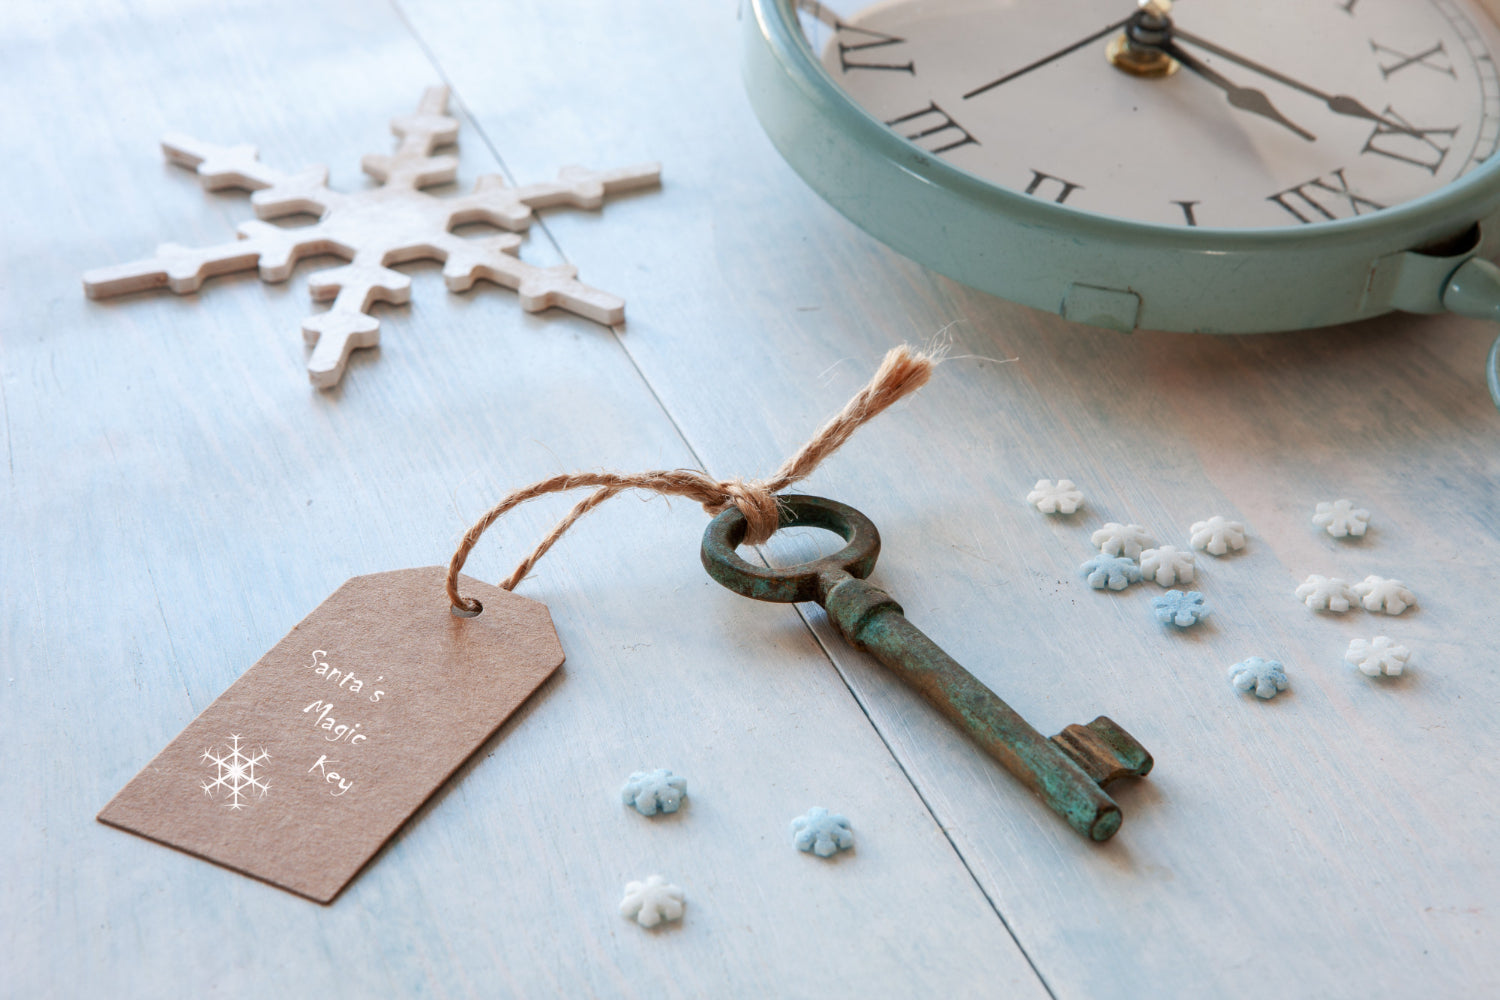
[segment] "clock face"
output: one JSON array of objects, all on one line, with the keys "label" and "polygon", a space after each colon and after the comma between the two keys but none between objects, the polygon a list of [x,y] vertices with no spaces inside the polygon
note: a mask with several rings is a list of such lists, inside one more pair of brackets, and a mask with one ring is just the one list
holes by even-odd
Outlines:
[{"label": "clock face", "polygon": [[[1170,9],[1164,45],[1121,47],[1128,20],[1141,17],[1132,0],[891,0],[848,13],[805,3],[802,22],[827,71],[852,98],[894,131],[957,168],[1032,197],[1121,218],[1179,226],[1253,228],[1310,225],[1378,212],[1441,188],[1487,160],[1500,144],[1500,79],[1493,59],[1500,50],[1500,28],[1476,1],[1460,0],[1182,0]],[[1152,77],[1129,70],[1172,71]]]}]

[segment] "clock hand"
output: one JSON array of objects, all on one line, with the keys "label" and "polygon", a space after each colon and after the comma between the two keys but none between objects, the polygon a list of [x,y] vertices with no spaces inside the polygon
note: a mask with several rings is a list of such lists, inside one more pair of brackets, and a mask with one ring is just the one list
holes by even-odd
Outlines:
[{"label": "clock hand", "polygon": [[1170,13],[1173,6],[1172,0],[1137,0],[1138,12],[1126,21],[1125,32],[1108,49],[1108,60],[1119,69],[1136,76],[1155,77],[1170,76],[1178,66],[1182,66],[1224,91],[1231,106],[1274,121],[1308,141],[1316,141],[1316,136],[1287,119],[1261,90],[1238,85],[1207,65],[1195,56],[1182,50],[1174,41],[1175,29]]},{"label": "clock hand", "polygon": [[1413,135],[1418,134],[1408,126],[1375,113],[1350,95],[1332,95],[1180,29],[1173,27],[1173,37],[1184,41],[1324,102],[1328,109],[1338,114],[1365,119],[1379,124],[1387,129]]},{"label": "clock hand", "polygon": [[1070,45],[1021,68],[963,94],[965,100],[975,97],[1072,53],[1118,30],[1134,19],[1135,14],[1108,26]]},{"label": "clock hand", "polygon": [[1184,52],[1168,38],[1148,46],[1159,50],[1178,61],[1181,65],[1223,90],[1231,106],[1256,114],[1278,123],[1308,141],[1316,141],[1316,136],[1292,122],[1279,112],[1262,91],[1237,85],[1206,65],[1196,57]]},{"label": "clock hand", "polygon": [[[1163,53],[1224,90],[1231,105],[1275,121],[1309,141],[1316,141],[1316,136],[1293,123],[1278,111],[1262,91],[1234,84],[1195,58],[1181,51],[1171,42],[1170,0],[1138,0],[1139,12],[1100,30],[1051,54],[962,94],[967,101],[1076,51],[1128,25],[1133,29],[1147,28],[1155,35],[1150,41],[1140,38],[1137,43]],[[1202,45],[1211,51],[1218,50]]]}]

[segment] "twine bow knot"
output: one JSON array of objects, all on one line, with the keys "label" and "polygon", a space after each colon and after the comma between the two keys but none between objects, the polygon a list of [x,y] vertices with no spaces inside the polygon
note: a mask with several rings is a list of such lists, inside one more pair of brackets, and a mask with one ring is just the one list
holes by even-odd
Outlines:
[{"label": "twine bow knot", "polygon": [[713,517],[733,506],[745,517],[747,523],[746,542],[753,545],[764,543],[777,528],[779,521],[779,502],[775,494],[765,481],[757,480],[746,481],[738,477],[731,480],[721,481],[715,484],[725,497],[717,502],[706,502],[702,504],[704,511]]},{"label": "twine bow knot", "polygon": [[585,513],[624,490],[637,489],[694,500],[711,516],[735,506],[748,522],[743,544],[760,545],[774,533],[779,523],[779,503],[776,495],[811,473],[825,458],[840,447],[857,428],[905,396],[924,386],[940,357],[902,345],[889,351],[871,381],[767,480],[715,480],[700,470],[682,469],[629,474],[606,472],[561,474],[511,492],[487,512],[465,534],[451,560],[446,579],[446,591],[456,613],[473,616],[483,608],[479,601],[459,595],[456,581],[470,551],[487,528],[509,510],[536,497],[591,486],[595,491],[577,503],[499,587],[511,591],[558,539]]}]

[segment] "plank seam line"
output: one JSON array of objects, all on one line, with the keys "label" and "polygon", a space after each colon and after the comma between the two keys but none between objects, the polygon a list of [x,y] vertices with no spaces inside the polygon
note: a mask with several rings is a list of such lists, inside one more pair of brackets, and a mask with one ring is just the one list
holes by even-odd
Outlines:
[{"label": "plank seam line", "polygon": [[12,494],[15,493],[14,455],[8,411],[8,399],[4,391],[5,371],[3,360],[0,360],[0,413],[2,413],[5,424],[7,457],[8,465],[8,478]]},{"label": "plank seam line", "polygon": [[[802,607],[793,604],[794,610],[897,767],[996,917],[1000,922],[1048,996],[1056,1000],[1056,994],[1000,909],[995,899],[988,892],[885,735],[831,652],[818,634]],[[470,111],[453,81],[441,66],[434,52],[407,17],[398,0],[391,0],[392,8],[449,90],[451,99],[495,161],[508,182],[514,184],[514,179],[502,156],[478,120]],[[623,339],[618,328],[612,325],[610,331],[618,347],[699,469],[712,475],[702,457]],[[542,218],[538,216],[535,225],[541,227],[548,241],[563,260],[571,262]],[[757,555],[763,565],[770,565],[763,547],[756,547]]]},{"label": "plank seam line", "polygon": [[[517,186],[515,176],[478,119],[470,110],[454,83],[437,58],[436,54],[407,16],[398,0],[390,0],[390,5],[397,18],[408,32],[448,90],[451,105],[449,114],[456,112],[473,131],[493,159],[506,183],[512,187]],[[547,224],[546,217],[535,212],[530,229],[540,231],[545,240],[565,263],[572,263]],[[612,325],[610,328],[618,340],[618,330]]]},{"label": "plank seam line", "polygon": [[[933,821],[949,844],[954,853],[1006,931],[1048,995],[1055,1000],[1057,996],[1047,979],[1020,940],[995,899],[988,891],[904,763],[893,745],[872,716],[866,704],[854,687],[845,671],[841,668],[837,659],[814,627],[804,605],[792,605],[864,715],[872,729],[885,746],[891,758],[908,782]],[[766,562],[762,552],[762,563]]]}]

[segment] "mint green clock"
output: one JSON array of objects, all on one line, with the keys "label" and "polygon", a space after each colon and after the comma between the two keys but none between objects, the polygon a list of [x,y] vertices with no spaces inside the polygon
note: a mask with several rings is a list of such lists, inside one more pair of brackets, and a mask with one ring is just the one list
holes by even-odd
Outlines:
[{"label": "mint green clock", "polygon": [[[1500,25],[1483,0],[1185,0],[1175,10],[1168,0],[894,0],[842,10],[810,0],[750,0],[743,67],[751,102],[774,144],[799,174],[840,212],[889,246],[962,283],[1087,324],[1112,328],[1235,333],[1299,330],[1403,311],[1450,311],[1500,321],[1500,271],[1487,260],[1500,250]],[[1500,345],[1497,339],[1486,371],[1491,393],[1500,406]]]}]

